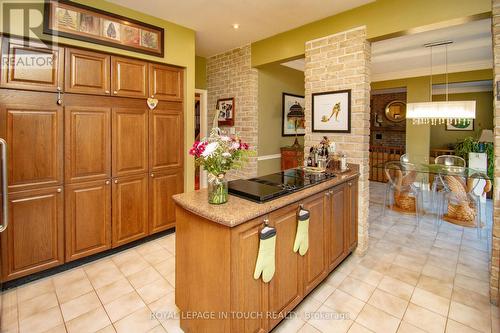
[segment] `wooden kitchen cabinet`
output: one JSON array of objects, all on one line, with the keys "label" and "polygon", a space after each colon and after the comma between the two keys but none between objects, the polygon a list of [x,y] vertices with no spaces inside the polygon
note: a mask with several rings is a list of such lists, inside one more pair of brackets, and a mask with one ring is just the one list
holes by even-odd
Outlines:
[{"label": "wooden kitchen cabinet", "polygon": [[183,168],[183,146],[181,145],[183,134],[183,119],[182,104],[176,103],[169,103],[168,109],[157,109],[150,112],[149,119],[149,144],[150,148],[149,159],[149,170],[152,172],[165,171],[171,169]]},{"label": "wooden kitchen cabinet", "polygon": [[327,274],[327,259],[328,255],[327,238],[327,224],[328,220],[324,210],[325,206],[325,200],[329,200],[329,196],[324,193],[319,193],[303,201],[304,208],[310,212],[309,227],[309,247],[308,251],[303,257],[303,263],[304,293],[307,294],[313,290],[324,278]]},{"label": "wooden kitchen cabinet", "polygon": [[326,192],[329,198],[326,203],[327,207],[325,210],[328,215],[326,216],[327,226],[327,235],[328,261],[329,269],[333,269],[335,267],[344,259],[345,249],[345,228],[348,212],[346,211],[349,207],[346,195],[346,187],[344,183],[338,186],[337,186]]},{"label": "wooden kitchen cabinet", "polygon": [[64,195],[61,187],[51,187],[47,188],[9,194],[9,221],[8,228],[1,235],[2,262],[3,276],[4,281],[10,280],[57,266],[64,263],[64,230],[63,209]]},{"label": "wooden kitchen cabinet", "polygon": [[148,233],[148,174],[142,174],[140,175],[117,178],[113,180],[112,189],[112,247],[117,247],[135,240],[145,237]]},{"label": "wooden kitchen cabinet", "polygon": [[293,247],[297,229],[297,218],[298,204],[292,204],[269,214],[269,224],[276,229],[276,247],[275,254],[276,272],[273,278],[269,283],[269,311],[273,316],[269,319],[269,324],[272,328],[284,317],[282,316],[290,311],[301,301],[303,292],[303,273],[301,257],[298,253],[293,252]]},{"label": "wooden kitchen cabinet", "polygon": [[345,244],[346,248],[345,250],[347,253],[351,252],[356,248],[358,239],[358,179],[347,182],[348,202],[349,207],[348,212],[346,231],[346,240]]},{"label": "wooden kitchen cabinet", "polygon": [[157,173],[155,172],[150,173],[149,188],[149,234],[154,233],[169,229],[175,226],[175,205],[172,199],[172,196],[183,191],[183,170],[174,170],[170,171]]},{"label": "wooden kitchen cabinet", "polygon": [[122,108],[114,108],[112,111],[112,173],[113,177],[119,177],[133,174],[148,173],[148,113],[146,108],[130,108],[124,107]]},{"label": "wooden kitchen cabinet", "polygon": [[83,94],[110,95],[110,62],[111,58],[109,55],[96,52],[67,48],[65,51],[65,92]]},{"label": "wooden kitchen cabinet", "polygon": [[161,101],[182,101],[183,97],[183,71],[181,68],[151,63],[149,66],[149,96],[157,99]]},{"label": "wooden kitchen cabinet", "polygon": [[9,59],[9,63],[2,61],[1,68],[1,72],[0,87],[5,88],[51,92],[62,91],[64,64],[64,48],[52,45],[50,47],[40,42],[28,41],[16,38],[2,37],[2,59]]},{"label": "wooden kitchen cabinet", "polygon": [[113,96],[125,97],[142,98],[146,99],[148,96],[148,63],[146,62],[134,59],[111,56],[111,91]]},{"label": "wooden kitchen cabinet", "polygon": [[94,254],[111,248],[111,189],[110,180],[100,180],[91,182],[69,185],[65,187],[65,226],[66,260],[70,261]]},{"label": "wooden kitchen cabinet", "polygon": [[63,183],[63,108],[57,105],[53,94],[36,92],[21,92],[9,90],[0,90],[0,137],[5,138],[8,146],[8,184],[9,192],[26,190],[58,185]]},{"label": "wooden kitchen cabinet", "polygon": [[70,106],[65,108],[65,181],[71,183],[103,179],[107,179],[111,177],[111,109],[108,107],[94,107]]}]

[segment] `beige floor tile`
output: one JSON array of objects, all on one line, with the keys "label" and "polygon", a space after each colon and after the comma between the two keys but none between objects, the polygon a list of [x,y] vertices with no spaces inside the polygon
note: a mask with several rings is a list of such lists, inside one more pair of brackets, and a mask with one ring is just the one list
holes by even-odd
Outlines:
[{"label": "beige floor tile", "polygon": [[374,286],[350,277],[348,277],[340,284],[339,289],[365,302],[369,299],[375,288]]},{"label": "beige floor tile", "polygon": [[448,319],[446,328],[446,332],[455,333],[479,333],[481,332],[474,329],[455,321],[451,319]]},{"label": "beige floor tile", "polygon": [[161,297],[166,295],[175,290],[165,279],[161,278],[157,280],[145,285],[140,288],[136,289],[137,292],[146,304],[148,304],[156,300]]},{"label": "beige floor tile", "polygon": [[20,302],[25,301],[40,295],[51,292],[55,291],[55,289],[52,278],[48,278],[40,280],[18,287],[17,290],[17,300]]},{"label": "beige floor tile", "polygon": [[19,319],[22,320],[37,313],[47,310],[51,308],[59,305],[55,292],[49,292],[19,303],[18,306],[19,315]]},{"label": "beige floor tile", "polygon": [[473,291],[456,286],[453,290],[452,299],[453,301],[467,305],[476,309],[482,312],[488,312],[491,306],[490,301],[490,297],[479,294]]},{"label": "beige floor tile", "polygon": [[335,289],[335,288],[330,285],[326,283],[322,283],[313,290],[308,296],[322,303],[332,294]]},{"label": "beige floor tile", "polygon": [[453,260],[447,260],[443,258],[431,256],[429,256],[427,263],[428,264],[439,267],[455,272],[457,264],[457,261]]},{"label": "beige floor tile", "polygon": [[310,318],[310,314],[316,311],[316,310],[323,304],[311,297],[306,297],[293,311],[295,314],[305,322]]},{"label": "beige floor tile", "polygon": [[59,325],[63,323],[63,319],[59,307],[54,307],[49,309],[35,314],[19,322],[20,333],[37,333],[46,331]]},{"label": "beige floor tile", "polygon": [[175,272],[173,272],[164,277],[169,283],[170,284],[175,288]]},{"label": "beige floor tile", "polygon": [[492,324],[492,333],[500,333],[500,318],[492,316],[491,318]]},{"label": "beige floor tile", "polygon": [[162,276],[151,266],[150,266],[146,268],[127,277],[129,281],[135,289],[137,289],[145,285],[153,282],[162,278]]},{"label": "beige floor tile", "polygon": [[[499,318],[500,318],[500,309],[499,307],[492,304],[491,305],[491,313],[492,317]],[[463,304],[465,304],[464,302]]]},{"label": "beige floor tile", "polygon": [[106,286],[100,288],[96,290],[98,296],[102,302],[104,304],[108,303],[120,297],[133,291],[134,289],[128,281],[127,279],[123,278],[110,284]]},{"label": "beige floor tile", "polygon": [[317,329],[313,326],[307,323],[296,333],[323,333]]},{"label": "beige floor tile", "polygon": [[447,283],[448,283],[452,284],[454,280],[455,274],[455,272],[435,266],[431,264],[427,264],[423,267],[422,271],[422,275],[424,275],[432,278],[441,280]]},{"label": "beige floor tile", "polygon": [[334,310],[323,304],[313,315],[313,317],[307,322],[313,326],[320,331],[324,333],[344,333],[348,331],[353,322],[351,319],[336,318],[336,314]]},{"label": "beige floor tile", "polygon": [[391,266],[386,273],[386,275],[404,282],[411,285],[415,286],[417,284],[419,277],[420,274],[414,271],[412,271],[398,265],[392,264]]},{"label": "beige floor tile", "polygon": [[429,277],[425,275],[421,275],[417,285],[417,288],[423,289],[430,292],[445,298],[451,298],[453,288],[453,284],[437,279]]},{"label": "beige floor tile", "polygon": [[415,287],[414,286],[388,276],[384,276],[384,277],[378,286],[378,288],[402,299],[409,300],[412,294]]},{"label": "beige floor tile", "polygon": [[473,266],[468,263],[466,264],[462,263],[458,263],[457,266],[457,273],[476,279],[484,281],[489,281],[489,273],[488,269],[479,269]]},{"label": "beige floor tile", "polygon": [[113,325],[108,325],[110,326],[106,326],[106,327],[101,329],[96,332],[97,333],[115,333],[116,331]]},{"label": "beige floor tile", "polygon": [[166,260],[152,266],[164,277],[168,276],[170,274],[175,271],[175,257],[171,257]]},{"label": "beige floor tile", "polygon": [[173,254],[162,248],[159,249],[161,250],[159,250],[145,254],[143,257],[146,261],[152,265],[155,265],[168,259],[173,257]]},{"label": "beige floor tile", "polygon": [[413,257],[407,256],[408,255],[399,254],[395,259],[393,263],[400,266],[415,272],[420,273],[425,263],[425,261],[418,260]]},{"label": "beige floor tile", "polygon": [[303,327],[305,323],[301,318],[297,317],[292,317],[290,318],[286,318],[279,323],[273,330],[273,333],[293,333],[297,332]]},{"label": "beige floor tile", "polygon": [[43,332],[44,333],[65,333],[67,332],[65,324],[60,324],[48,330]]},{"label": "beige floor tile", "polygon": [[123,276],[121,272],[111,259],[109,259],[102,262],[100,262],[96,265],[92,265],[85,268],[85,271],[94,288],[97,289],[104,286],[123,278]]},{"label": "beige floor tile", "polygon": [[448,313],[450,301],[448,298],[445,298],[425,290],[417,287],[414,291],[410,302],[414,304],[418,305],[446,317]]},{"label": "beige floor tile", "polygon": [[383,277],[383,274],[377,271],[366,268],[362,265],[358,265],[350,274],[350,276],[367,283],[372,285],[376,287],[379,284]]},{"label": "beige floor tile", "polygon": [[325,279],[325,283],[329,284],[330,285],[335,288],[337,288],[345,278],[346,276],[347,278],[347,274],[341,272],[335,271],[334,271]]},{"label": "beige floor tile", "polygon": [[69,281],[67,285],[60,284],[60,285],[56,287],[56,292],[58,299],[60,303],[64,303],[72,299],[85,294],[93,290],[93,288],[90,282],[87,277],[85,277],[77,280]]},{"label": "beige floor tile", "polygon": [[184,333],[184,331],[180,328],[180,324],[178,319],[169,319],[171,320],[166,320],[161,322],[162,326],[166,329],[168,333]]},{"label": "beige floor tile", "polygon": [[151,310],[145,306],[114,323],[117,333],[122,333],[135,332],[133,333],[147,332],[160,324],[157,320],[151,317]]},{"label": "beige floor tile", "polygon": [[108,327],[111,323],[103,307],[99,307],[80,316],[66,323],[66,326],[69,333],[97,332],[106,328],[106,332],[111,332]]},{"label": "beige floor tile", "polygon": [[135,251],[139,254],[143,256],[150,253],[163,249],[161,245],[156,242],[147,242],[147,243],[140,245],[134,248]]},{"label": "beige floor tile", "polygon": [[445,332],[446,318],[436,313],[414,304],[410,303],[404,316],[403,320],[429,333],[440,333]]},{"label": "beige floor tile", "polygon": [[80,296],[65,303],[61,304],[61,309],[63,317],[66,322],[71,320],[85,313],[95,309],[101,307],[101,303],[99,299],[94,291],[90,292],[90,293]]},{"label": "beige floor tile", "polygon": [[62,273],[55,275],[54,275],[53,279],[54,285],[56,289],[66,287],[79,280],[87,278],[87,276],[83,268],[79,267],[81,268],[78,268],[72,269]]},{"label": "beige floor tile", "polygon": [[369,299],[367,303],[397,318],[401,319],[405,313],[408,301],[395,296],[388,293],[379,289],[376,289]]},{"label": "beige floor tile", "polygon": [[476,292],[483,295],[488,296],[489,294],[489,282],[478,280],[461,274],[457,273],[455,279],[455,286],[456,286]]},{"label": "beige floor tile", "polygon": [[341,290],[337,289],[325,300],[324,304],[339,313],[343,313],[348,314],[350,319],[354,320],[358,315],[366,303],[346,293]]},{"label": "beige floor tile", "polygon": [[411,324],[404,321],[402,321],[399,326],[397,333],[427,333],[419,328],[418,328]]},{"label": "beige floor tile", "polygon": [[400,320],[397,318],[371,305],[366,304],[356,319],[356,322],[369,329],[377,333],[392,333],[396,332],[399,325]]},{"label": "beige floor tile", "polygon": [[149,333],[168,333],[164,327],[161,324],[148,331],[146,332]]},{"label": "beige floor tile", "polygon": [[369,333],[373,332],[373,331],[361,325],[356,322],[354,322],[350,328],[348,332],[349,333]]},{"label": "beige floor tile", "polygon": [[16,333],[19,331],[18,316],[18,311],[17,300],[12,304],[12,300],[3,304],[2,310],[0,314],[1,318],[0,323],[1,324],[0,328],[0,332]]},{"label": "beige floor tile", "polygon": [[148,304],[148,306],[151,310],[157,319],[161,322],[172,318],[163,318],[165,314],[174,314],[180,312],[175,303],[175,292],[171,292],[165,296],[160,298],[156,301],[152,303]]},{"label": "beige floor tile", "polygon": [[138,272],[150,266],[148,262],[143,259],[137,252],[133,251],[127,253],[118,255],[112,258],[116,265],[122,273],[126,276],[128,276]]},{"label": "beige floor tile", "polygon": [[162,238],[157,241],[158,244],[170,252],[170,253],[175,254],[175,234],[171,234],[173,235],[169,235]]},{"label": "beige floor tile", "polygon": [[450,306],[449,317],[450,318],[469,327],[473,328],[482,332],[491,332],[491,314],[482,312],[470,307],[463,304],[452,301]]},{"label": "beige floor tile", "polygon": [[145,304],[140,297],[135,291],[133,291],[120,297],[111,302],[104,305],[104,306],[109,317],[113,323],[124,317],[145,306]]}]

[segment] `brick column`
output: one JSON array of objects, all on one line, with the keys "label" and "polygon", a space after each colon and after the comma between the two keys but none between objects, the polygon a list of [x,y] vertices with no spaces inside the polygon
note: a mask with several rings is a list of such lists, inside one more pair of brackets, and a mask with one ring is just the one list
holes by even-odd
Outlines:
[{"label": "brick column", "polygon": [[[494,104],[494,144],[495,160],[494,189],[494,209],[493,228],[492,251],[490,279],[490,292],[491,302],[498,305],[499,303],[499,277],[500,255],[500,102],[495,97]],[[500,79],[500,0],[492,0],[492,9],[493,13],[492,22],[493,51],[494,57],[494,67],[495,85]],[[496,91],[496,86],[493,90]]]},{"label": "brick column", "polygon": [[[306,122],[305,151],[307,155],[311,146],[319,144],[323,136],[327,136],[337,144],[337,150],[346,153],[349,162],[359,164],[360,168],[358,226],[358,254],[364,254],[368,245],[369,168],[370,100],[370,45],[366,38],[366,27],[361,27],[307,42],[305,46],[305,106]],[[311,123],[311,110],[312,104],[311,93],[351,89],[351,133],[324,133],[312,132]]]},{"label": "brick column", "polygon": [[[212,57],[207,59],[207,80],[208,102],[208,127],[211,128],[216,106],[217,99],[235,97],[235,129],[244,141],[248,142],[252,147],[257,148],[258,140],[258,70],[251,67],[251,49],[250,44]],[[257,157],[253,157],[243,170],[231,171],[228,175],[228,179],[245,178],[249,178],[257,176]]]}]

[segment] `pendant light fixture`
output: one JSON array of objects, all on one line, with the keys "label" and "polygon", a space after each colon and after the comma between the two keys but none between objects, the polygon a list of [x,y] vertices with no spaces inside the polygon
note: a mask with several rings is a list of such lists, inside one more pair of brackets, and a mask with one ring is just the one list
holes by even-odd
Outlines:
[{"label": "pendant light fixture", "polygon": [[[476,101],[448,101],[448,45],[454,43],[451,41],[442,41],[423,45],[430,49],[430,102],[412,103],[407,103],[407,119],[412,119],[412,124],[421,124],[440,125],[444,124],[459,125],[464,125],[476,118],[475,117]],[[433,47],[445,46],[445,86],[446,96],[445,101],[437,102],[432,101],[433,84],[432,79],[433,75],[432,71],[433,67],[432,57],[433,53]]]}]

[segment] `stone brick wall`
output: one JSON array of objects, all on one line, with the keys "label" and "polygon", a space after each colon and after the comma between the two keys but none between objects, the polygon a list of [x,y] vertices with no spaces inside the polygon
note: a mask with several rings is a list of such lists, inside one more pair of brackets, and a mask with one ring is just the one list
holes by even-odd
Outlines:
[{"label": "stone brick wall", "polygon": [[[217,99],[234,97],[235,101],[235,124],[234,128],[244,141],[248,142],[252,147],[257,148],[258,140],[258,70],[251,67],[251,49],[250,44],[212,57],[207,59],[207,79],[208,101],[208,127],[211,128],[216,106]],[[256,177],[257,173],[257,158],[253,157],[244,169],[228,173],[228,179]],[[227,132],[230,128],[221,128]]]},{"label": "stone brick wall", "polygon": [[[494,206],[493,233],[492,248],[491,272],[490,283],[490,293],[492,303],[499,304],[499,277],[500,255],[500,102],[495,97],[494,106],[494,139],[495,153]],[[500,0],[492,0],[492,6],[493,14],[492,21],[493,27],[492,27],[494,59],[494,73],[495,77],[494,82],[500,81]]]},{"label": "stone brick wall", "polygon": [[[395,100],[406,101],[406,92],[400,92],[396,93],[388,93],[372,95],[370,104],[371,114],[371,137],[370,135],[371,145],[380,146],[392,146],[405,147],[406,143],[406,122],[404,121],[398,123],[389,121],[385,116],[385,109],[388,103]],[[382,121],[379,126],[375,126],[377,117]],[[377,139],[377,135],[381,135],[381,139]]]},{"label": "stone brick wall", "polygon": [[[349,162],[359,164],[360,168],[359,196],[358,247],[357,251],[361,254],[367,250],[368,242],[369,166],[370,106],[370,45],[366,38],[366,27],[359,27],[351,30],[306,42],[305,49],[305,94],[306,100],[305,104],[306,124],[305,149],[306,155],[312,145],[318,145],[324,134],[337,143],[337,149],[346,153]],[[333,91],[351,89],[351,134],[342,133],[337,134],[312,132],[311,123],[311,93]]]}]

